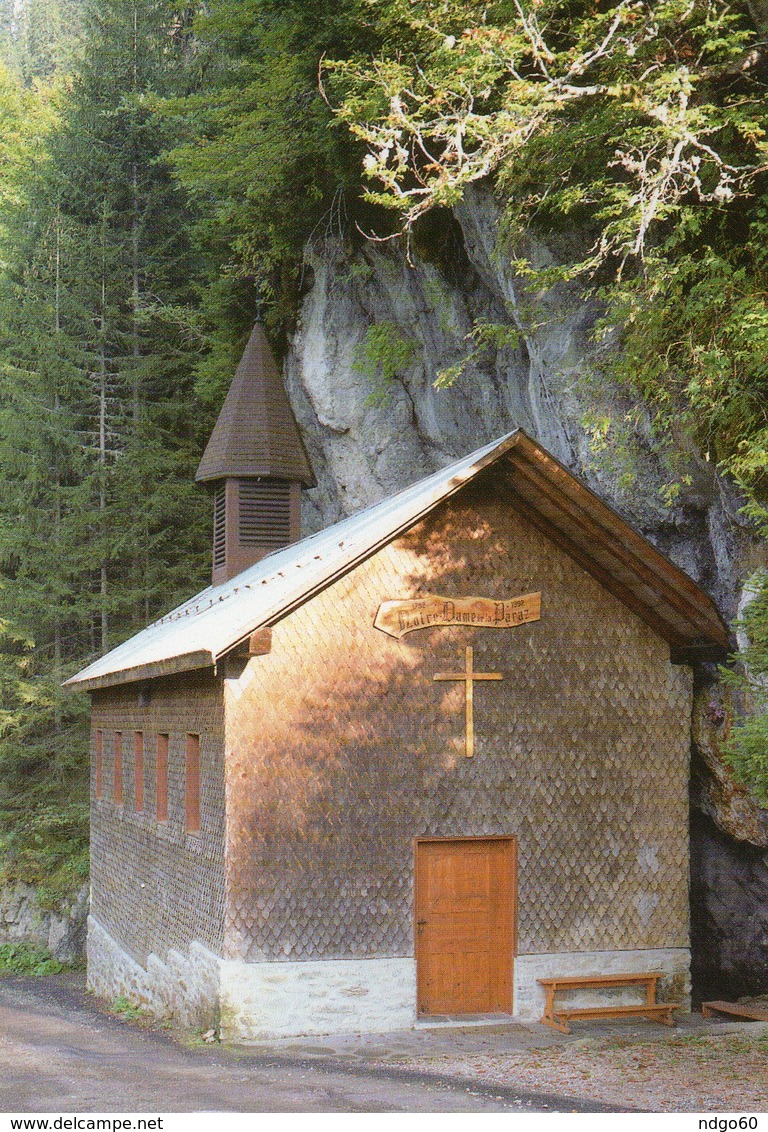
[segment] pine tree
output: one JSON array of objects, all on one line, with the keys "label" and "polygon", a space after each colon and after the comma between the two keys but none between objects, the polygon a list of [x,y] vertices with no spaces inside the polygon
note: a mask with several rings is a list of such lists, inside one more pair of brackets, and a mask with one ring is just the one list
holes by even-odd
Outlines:
[{"label": "pine tree", "polygon": [[[0,183],[3,274],[0,278],[0,634],[0,843],[7,874],[46,883],[53,894],[68,886],[83,866],[87,794],[85,714],[80,700],[61,697],[61,678],[141,626],[204,578],[208,544],[207,502],[192,477],[209,421],[198,421],[191,377],[201,346],[189,313],[202,265],[187,236],[192,218],[182,190],[173,184],[160,155],[168,143],[168,124],[154,113],[153,99],[174,89],[185,51],[174,6],[161,0],[109,0],[84,6],[88,53],[32,146],[14,142],[15,172]],[[17,124],[35,93],[10,80],[0,110]]]},{"label": "pine tree", "polygon": [[[102,602],[102,648],[137,625],[162,605],[169,586],[159,589],[155,555],[167,561],[169,581],[196,575],[206,544],[203,529],[204,501],[192,486],[196,426],[190,412],[191,370],[200,346],[190,335],[187,313],[201,266],[188,238],[192,219],[182,191],[173,184],[160,156],[168,141],[168,126],[152,109],[155,98],[172,90],[181,70],[177,13],[168,0],[110,0],[87,6],[84,19],[89,49],[74,83],[71,101],[51,149],[65,214],[87,231],[97,268],[92,307],[95,364],[91,374],[100,414],[96,448],[100,482],[98,503],[103,554],[99,567]],[[181,515],[175,523],[171,499],[176,499]],[[129,501],[139,481],[143,490]],[[167,479],[179,486],[169,493]],[[110,517],[114,505],[120,522]]]},{"label": "pine tree", "polygon": [[195,20],[195,50],[186,68],[194,89],[186,97],[167,101],[166,107],[177,143],[168,155],[181,181],[200,210],[196,237],[220,272],[214,275],[203,297],[203,309],[215,327],[212,351],[201,370],[202,392],[219,399],[258,304],[278,339],[291,329],[298,297],[307,278],[302,266],[303,248],[309,237],[349,236],[357,219],[367,226],[367,215],[360,207],[359,164],[363,153],[346,128],[337,126],[318,85],[318,68],[325,53],[341,58],[350,52],[373,50],[378,43],[377,28],[366,16],[367,0],[212,0]]},{"label": "pine tree", "polygon": [[80,4],[73,0],[0,0],[0,57],[29,87],[36,80],[50,80],[56,73],[68,71],[80,39]]}]

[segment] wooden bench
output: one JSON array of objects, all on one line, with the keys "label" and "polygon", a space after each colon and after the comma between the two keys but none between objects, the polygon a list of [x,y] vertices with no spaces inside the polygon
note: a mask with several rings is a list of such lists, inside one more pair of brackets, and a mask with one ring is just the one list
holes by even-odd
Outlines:
[{"label": "wooden bench", "polygon": [[[546,990],[545,1010],[541,1022],[563,1033],[570,1033],[568,1019],[613,1018],[639,1016],[671,1026],[676,1025],[671,1013],[680,1007],[680,1003],[656,1003],[656,985],[662,973],[650,973],[557,977],[537,979],[538,983]],[[591,1007],[555,1007],[554,999],[559,990],[643,986],[645,990],[645,1002],[631,1005],[611,1005]]]},{"label": "wooden bench", "polygon": [[757,1009],[740,1004],[723,1001],[702,1002],[702,1013],[704,1017],[713,1017],[719,1015],[750,1021],[768,1021],[768,1011]]}]

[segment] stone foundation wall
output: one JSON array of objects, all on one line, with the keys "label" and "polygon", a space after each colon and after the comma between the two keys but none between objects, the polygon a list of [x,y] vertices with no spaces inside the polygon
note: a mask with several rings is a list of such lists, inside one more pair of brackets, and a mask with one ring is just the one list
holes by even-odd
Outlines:
[{"label": "stone foundation wall", "polygon": [[[219,1027],[223,1042],[244,1042],[313,1035],[352,1033],[381,1033],[412,1028],[416,1022],[416,963],[413,958],[251,963],[222,959],[195,941],[186,954],[171,950],[162,958],[150,953],[146,968],[136,963],[91,915],[88,921],[88,988],[108,1001],[122,995],[159,1017],[173,1018],[189,1028]],[[690,1010],[690,951],[683,948],[528,955],[515,958],[514,1018],[528,1023],[540,1020],[544,1007],[544,994],[536,979],[554,975],[604,974],[660,971],[658,1000],[680,1002],[682,1011]],[[571,992],[568,1005],[590,1006],[638,1001],[636,988],[618,988],[614,990]]]},{"label": "stone foundation wall", "polygon": [[[527,955],[518,956],[515,960],[514,1017],[521,1021],[538,1021],[543,1015],[546,995],[537,982],[538,978],[660,972],[664,975],[657,985],[657,1001],[662,1002],[680,1002],[683,1013],[690,1010],[691,983],[690,978],[690,951],[686,948],[628,950]],[[601,991],[597,989],[566,992],[558,996],[557,1004],[566,1004],[573,1007],[626,1004],[642,1001],[637,988],[613,988]]]},{"label": "stone foundation wall", "polygon": [[416,966],[413,958],[391,958],[285,963],[276,962],[248,964],[236,961],[224,961],[221,966],[221,1040],[244,1041],[293,1036],[362,1032],[373,1033],[412,1028],[416,1015]]},{"label": "stone foundation wall", "polygon": [[93,916],[88,917],[88,988],[109,1002],[122,995],[136,1005],[143,1006],[160,1018],[173,1018],[188,1028],[208,1028],[218,1026],[219,976],[219,958],[201,944],[193,941],[185,954],[171,949],[162,958],[150,953],[145,968],[123,950]]}]

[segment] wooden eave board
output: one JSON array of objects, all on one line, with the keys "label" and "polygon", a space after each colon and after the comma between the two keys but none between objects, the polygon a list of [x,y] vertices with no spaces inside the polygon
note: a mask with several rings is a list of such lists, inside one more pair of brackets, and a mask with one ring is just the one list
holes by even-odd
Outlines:
[{"label": "wooden eave board", "polygon": [[559,524],[575,542],[581,539],[586,547],[597,546],[645,582],[647,595],[658,593],[660,585],[664,587],[662,598],[687,620],[695,619],[697,612],[702,618],[702,628],[709,627],[712,608],[710,601],[683,573],[679,581],[690,585],[668,585],[671,566],[673,582],[677,569],[657,552],[650,554],[655,548],[600,504],[603,515],[594,506],[596,500],[557,488],[535,470],[516,459],[514,452],[508,459],[516,473],[513,484],[517,491],[543,510],[545,503],[550,505],[551,512],[559,516]]},{"label": "wooden eave board", "polygon": [[605,588],[655,630],[665,640],[672,646],[683,647],[690,638],[686,636],[674,634],[668,622],[656,616],[650,606],[631,591],[619,583],[618,579],[597,563],[594,555],[589,555],[573,542],[522,499],[519,495],[510,491],[510,502],[532,525],[559,547]]},{"label": "wooden eave board", "polygon": [[573,498],[585,512],[592,514],[595,519],[616,542],[633,552],[655,570],[660,578],[664,579],[689,598],[691,602],[722,625],[715,603],[693,580],[652,545],[645,537],[635,530],[611,507],[596,495],[590,489],[521,431],[515,451],[510,454],[512,459],[520,462],[522,456],[531,469],[538,472],[559,488],[564,498]]},{"label": "wooden eave board", "polygon": [[106,673],[97,680],[87,681],[74,690],[92,690],[123,685],[127,683],[140,682],[155,678],[175,675],[181,673],[213,667],[213,659],[210,652],[199,650],[194,652],[121,669],[117,668]]},{"label": "wooden eave board", "polygon": [[650,623],[670,644],[681,646],[703,638],[726,650],[729,644],[728,633],[713,601],[682,571],[667,559],[606,504],[523,434],[518,445],[506,455],[507,482],[529,518],[610,590],[642,616],[644,610]]},{"label": "wooden eave board", "polygon": [[659,592],[643,581],[633,570],[618,559],[602,544],[584,539],[576,526],[564,519],[561,511],[521,490],[518,494],[523,503],[527,504],[529,513],[534,512],[539,518],[538,528],[557,542],[560,535],[560,545],[575,558],[578,551],[579,563],[616,596],[628,604],[634,597],[633,608],[642,615],[644,611],[654,618],[654,625],[671,644],[680,645],[699,636],[700,632],[692,633],[690,620],[681,615],[660,596]]}]

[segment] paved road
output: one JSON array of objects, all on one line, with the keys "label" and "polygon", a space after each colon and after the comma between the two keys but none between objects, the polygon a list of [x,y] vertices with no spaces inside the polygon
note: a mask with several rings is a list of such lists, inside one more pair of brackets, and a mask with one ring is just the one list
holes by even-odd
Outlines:
[{"label": "paved road", "polygon": [[519,1094],[512,1089],[487,1088],[459,1080],[446,1080],[419,1073],[352,1065],[331,1059],[315,1060],[209,1047],[200,1051],[183,1048],[164,1032],[142,1030],[101,1013],[94,1001],[69,979],[58,977],[42,979],[0,978],[0,1112],[105,1112],[152,1113],[197,1111],[292,1112],[404,1112],[607,1111],[605,1106],[590,1107],[570,1099]]}]

